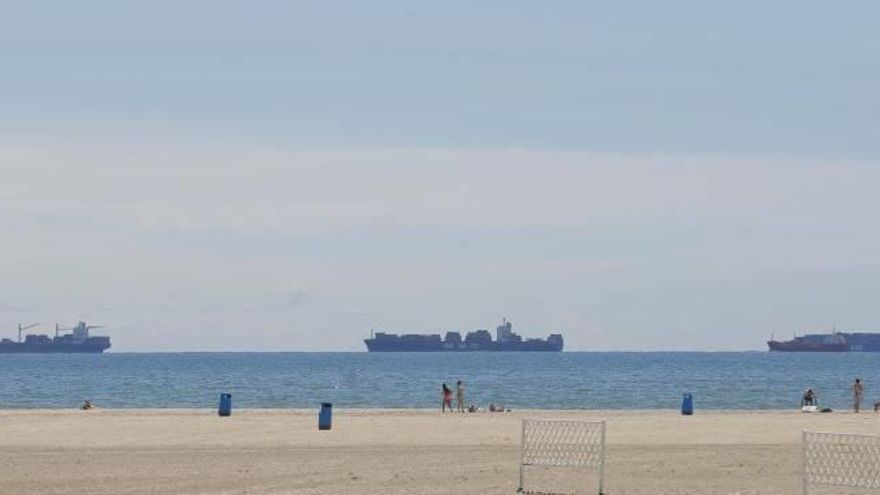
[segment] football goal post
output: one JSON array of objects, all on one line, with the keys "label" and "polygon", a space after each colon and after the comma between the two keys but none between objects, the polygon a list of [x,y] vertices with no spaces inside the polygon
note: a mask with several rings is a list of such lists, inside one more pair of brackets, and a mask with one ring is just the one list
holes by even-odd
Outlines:
[{"label": "football goal post", "polygon": [[821,485],[875,490],[880,490],[880,436],[830,433],[803,431],[803,494],[808,495],[810,485]]},{"label": "football goal post", "polygon": [[524,491],[525,467],[530,466],[539,466],[569,468],[596,469],[598,480],[598,494],[603,495],[603,475],[605,446],[605,421],[591,422],[571,420],[545,420],[523,419],[522,425],[521,458],[519,474],[519,493]]}]

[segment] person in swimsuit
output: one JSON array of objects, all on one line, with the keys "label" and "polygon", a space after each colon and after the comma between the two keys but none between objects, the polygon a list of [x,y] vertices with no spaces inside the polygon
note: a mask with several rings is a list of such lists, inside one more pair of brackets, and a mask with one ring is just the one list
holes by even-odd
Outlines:
[{"label": "person in swimsuit", "polygon": [[864,392],[864,386],[860,379],[861,378],[856,378],[852,386],[851,387],[853,395],[853,403],[854,411],[858,414],[860,407],[860,403],[862,399]]},{"label": "person in swimsuit", "polygon": [[457,406],[458,412],[465,412],[465,391],[463,382],[460,379],[457,383],[456,392]]},{"label": "person in swimsuit", "polygon": [[452,391],[444,382],[442,385],[442,412],[445,412],[447,407],[449,408],[450,412],[453,412],[452,403]]}]

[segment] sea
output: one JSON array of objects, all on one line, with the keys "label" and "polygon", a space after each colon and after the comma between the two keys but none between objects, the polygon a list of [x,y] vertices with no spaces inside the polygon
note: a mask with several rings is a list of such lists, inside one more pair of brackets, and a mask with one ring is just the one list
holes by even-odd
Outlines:
[{"label": "sea", "polygon": [[851,407],[849,386],[857,376],[866,383],[866,409],[880,398],[880,353],[664,352],[456,353],[112,353],[102,354],[0,354],[0,408],[77,408],[86,398],[102,408],[215,408],[220,393],[232,393],[234,408],[316,408],[325,401],[337,408],[440,408],[441,383],[465,382],[466,401],[485,408],[491,403],[513,409],[678,409],[684,392],[693,394],[695,410],[797,409],[803,391],[809,386],[817,392],[820,405],[840,410]]}]

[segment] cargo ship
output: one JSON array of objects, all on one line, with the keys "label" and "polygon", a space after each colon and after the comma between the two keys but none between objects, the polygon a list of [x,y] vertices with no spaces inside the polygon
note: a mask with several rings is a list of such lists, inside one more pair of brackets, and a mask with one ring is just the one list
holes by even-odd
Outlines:
[{"label": "cargo ship", "polygon": [[559,352],[563,350],[563,337],[559,334],[551,334],[547,339],[533,338],[524,338],[512,331],[512,323],[505,319],[496,329],[496,337],[494,341],[491,334],[488,330],[477,330],[467,333],[464,339],[458,331],[448,331],[442,338],[440,334],[404,334],[400,335],[389,333],[377,332],[364,341],[369,352],[456,352],[479,351],[549,352]]},{"label": "cargo ship", "polygon": [[770,351],[787,352],[880,352],[880,333],[861,333],[839,332],[833,329],[831,333],[823,334],[808,334],[785,341],[777,341],[772,339],[767,342]]},{"label": "cargo ship", "polygon": [[18,340],[14,341],[7,338],[0,339],[0,353],[101,353],[110,348],[110,336],[90,336],[90,330],[103,327],[87,325],[84,321],[79,321],[77,325],[71,328],[62,328],[56,324],[54,338],[44,334],[28,334],[22,341],[22,332],[38,325],[18,325]]}]

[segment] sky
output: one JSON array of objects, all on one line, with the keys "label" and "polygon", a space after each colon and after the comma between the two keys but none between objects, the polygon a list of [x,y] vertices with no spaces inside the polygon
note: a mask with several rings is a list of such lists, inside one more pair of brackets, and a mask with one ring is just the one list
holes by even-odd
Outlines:
[{"label": "sky", "polygon": [[491,329],[505,316],[526,336],[564,333],[568,350],[762,350],[768,337],[841,329],[880,330],[880,233],[877,228],[880,145],[880,35],[875,26],[880,6],[871,2],[739,2],[730,5],[705,2],[252,2],[147,2],[4,2],[0,25],[0,233],[0,336],[14,337],[16,323],[71,324],[83,317],[113,337],[113,351],[293,351],[360,350],[371,329],[402,332]]}]

